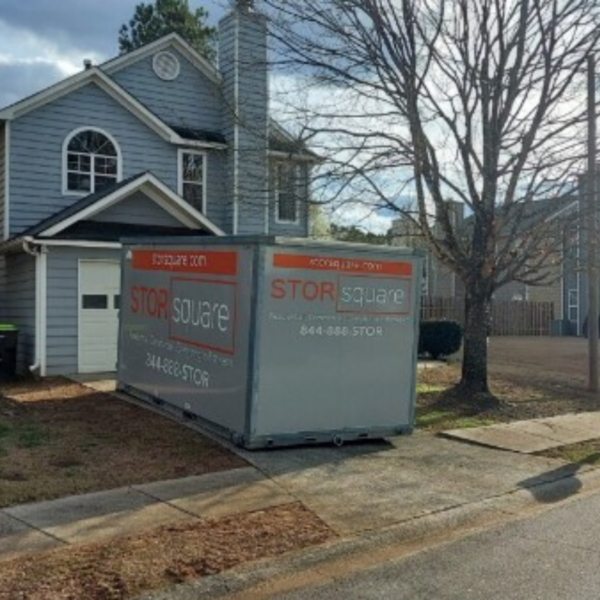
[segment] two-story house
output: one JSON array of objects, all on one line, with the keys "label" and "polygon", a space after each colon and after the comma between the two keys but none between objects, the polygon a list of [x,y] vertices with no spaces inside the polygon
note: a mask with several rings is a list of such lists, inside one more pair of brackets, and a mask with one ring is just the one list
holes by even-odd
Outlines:
[{"label": "two-story house", "polygon": [[[507,282],[494,292],[494,300],[504,302],[540,301],[552,303],[554,319],[562,322],[561,331],[577,335],[581,333],[587,310],[586,295],[587,291],[582,259],[584,252],[582,248],[584,236],[579,234],[581,220],[579,212],[584,204],[579,201],[584,193],[582,181],[577,189],[559,197],[529,203],[519,214],[519,235],[527,235],[529,231],[538,228],[543,232],[540,243],[546,243],[551,252],[538,272],[540,281],[537,286],[517,279]],[[443,264],[431,253],[427,253],[424,265],[423,294],[438,298],[456,298],[461,302],[464,298],[464,287],[457,274]],[[426,248],[423,237],[415,223],[405,217],[394,220],[390,233],[392,244]],[[453,225],[457,231],[470,228],[470,217],[464,215],[464,203],[448,201],[451,207],[450,214]],[[535,252],[531,258],[535,262]]]},{"label": "two-story house", "polygon": [[120,240],[137,236],[251,234],[307,236],[308,224],[307,204],[309,175],[316,156],[299,144],[268,116],[267,28],[265,18],[253,10],[252,3],[239,1],[219,24],[218,68],[194,50],[175,33],[96,67],[86,62],[83,71],[0,111],[0,322],[15,323],[20,331],[18,362],[20,372],[30,370],[42,376],[69,373],[115,370],[120,292]]}]

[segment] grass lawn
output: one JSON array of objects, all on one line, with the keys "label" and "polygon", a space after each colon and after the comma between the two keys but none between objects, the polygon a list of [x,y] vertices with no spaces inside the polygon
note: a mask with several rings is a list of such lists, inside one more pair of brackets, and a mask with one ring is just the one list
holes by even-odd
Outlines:
[{"label": "grass lawn", "polygon": [[539,453],[539,455],[554,458],[558,458],[573,463],[592,465],[600,464],[600,439],[596,440],[587,441],[547,450]]},{"label": "grass lawn", "polygon": [[108,394],[100,393],[61,378],[4,385],[0,397],[0,507],[23,503],[165,479],[181,477],[246,466],[244,461],[215,442],[152,412],[128,403]]},{"label": "grass lawn", "polygon": [[442,363],[417,370],[416,428],[434,433],[445,430],[490,425],[497,423],[546,417],[599,409],[597,401],[585,388],[584,384],[577,386],[571,378],[556,371],[550,374],[544,368],[525,363],[517,370],[513,364],[505,365],[499,358],[490,364],[489,382],[491,391],[501,401],[497,407],[480,406],[475,399],[463,396],[453,387],[460,381],[460,365]]}]

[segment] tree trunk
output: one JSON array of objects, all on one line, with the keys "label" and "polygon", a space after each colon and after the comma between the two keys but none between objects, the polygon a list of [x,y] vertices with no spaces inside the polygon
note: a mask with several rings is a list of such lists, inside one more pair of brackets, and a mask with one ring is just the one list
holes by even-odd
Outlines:
[{"label": "tree trunk", "polygon": [[489,395],[487,365],[487,339],[489,334],[491,309],[491,300],[484,295],[467,294],[465,301],[465,313],[464,348],[460,386],[468,389],[469,393]]}]

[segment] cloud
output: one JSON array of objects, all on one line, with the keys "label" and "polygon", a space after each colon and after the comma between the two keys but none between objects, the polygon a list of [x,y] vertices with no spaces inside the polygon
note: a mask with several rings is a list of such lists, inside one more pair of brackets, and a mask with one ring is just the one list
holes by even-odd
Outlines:
[{"label": "cloud", "polygon": [[114,52],[120,22],[125,20],[134,3],[121,0],[78,0],[74,2],[52,0],[10,1],[3,2],[0,17],[6,28],[20,31],[67,51],[84,47],[95,48],[99,53],[106,54]]},{"label": "cloud", "polygon": [[4,20],[0,20],[0,86],[0,108],[13,103],[58,81],[82,69],[82,57],[88,57],[96,61],[102,59],[102,55],[91,47],[80,50],[62,45],[59,41],[42,37],[37,33],[30,30],[7,25]]},{"label": "cloud", "polygon": [[[26,2],[22,0],[2,0],[0,19],[7,27],[29,32],[39,38],[53,43],[65,50],[75,50],[85,48],[106,56],[114,56],[117,52],[118,32],[122,24],[127,22],[132,16],[139,0],[30,0]],[[212,24],[224,13],[226,3],[221,0],[211,0],[205,1],[191,0],[189,6],[193,9],[202,6],[209,10],[209,19]],[[154,0],[144,0],[148,5]]]},{"label": "cloud", "polygon": [[385,234],[391,226],[392,220],[398,216],[393,215],[387,211],[377,210],[370,206],[356,202],[346,202],[335,207],[324,207],[324,212],[330,221],[339,225],[348,226],[355,226],[363,230],[379,234]]},{"label": "cloud", "polygon": [[[88,57],[95,63],[99,63],[118,54],[118,33],[120,26],[131,18],[138,0],[29,0],[0,0],[0,109],[42,89],[83,68],[83,60]],[[228,0],[190,0],[191,9],[202,6],[209,10],[209,20],[212,25],[224,14]],[[153,0],[144,0],[147,4]]]},{"label": "cloud", "polygon": [[11,62],[0,55],[0,81],[11,81],[10,89],[0,89],[0,106],[4,107],[16,102],[36,91],[54,83],[65,76],[63,69],[51,62],[40,59],[36,61],[26,60],[18,60]]}]

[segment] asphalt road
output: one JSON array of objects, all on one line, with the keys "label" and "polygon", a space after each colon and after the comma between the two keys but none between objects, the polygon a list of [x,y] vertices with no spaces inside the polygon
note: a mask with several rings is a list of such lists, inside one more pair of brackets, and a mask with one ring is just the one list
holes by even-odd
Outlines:
[{"label": "asphalt road", "polygon": [[[600,491],[571,501],[532,517],[517,521],[403,558],[395,559],[365,570],[359,568],[314,587],[304,587],[291,593],[274,595],[279,599],[388,599],[495,599],[544,600],[561,599],[600,599]],[[260,597],[269,597],[267,585],[266,593]]]}]

